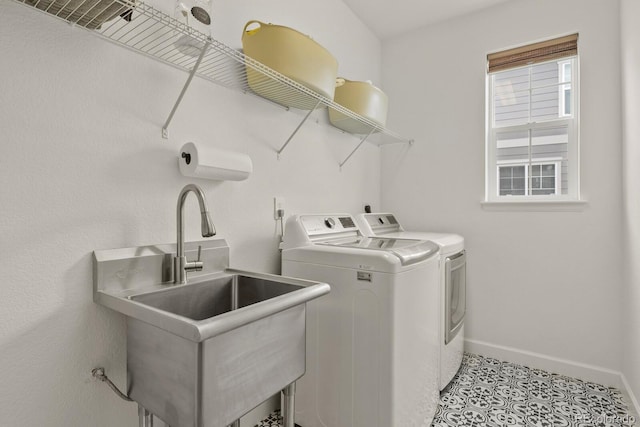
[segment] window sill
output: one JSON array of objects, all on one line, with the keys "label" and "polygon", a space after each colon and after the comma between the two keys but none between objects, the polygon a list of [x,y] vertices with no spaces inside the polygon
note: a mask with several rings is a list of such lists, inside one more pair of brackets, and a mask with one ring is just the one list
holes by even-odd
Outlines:
[{"label": "window sill", "polygon": [[518,201],[485,201],[481,202],[482,208],[488,211],[512,211],[535,212],[578,212],[582,211],[588,206],[588,202],[584,200],[541,200],[537,201],[527,200],[520,200]]}]

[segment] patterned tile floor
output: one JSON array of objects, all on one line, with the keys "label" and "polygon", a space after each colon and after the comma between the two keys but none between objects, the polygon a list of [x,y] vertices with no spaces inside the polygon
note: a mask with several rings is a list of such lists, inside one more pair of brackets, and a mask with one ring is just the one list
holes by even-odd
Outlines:
[{"label": "patterned tile floor", "polygon": [[[550,373],[495,359],[471,354],[465,354],[461,368],[450,384],[441,394],[441,401],[431,427],[521,427],[630,427],[636,425],[619,390],[597,384]],[[277,410],[255,427],[280,427],[281,419]]]},{"label": "patterned tile floor", "polygon": [[282,417],[280,416],[280,412],[281,411],[277,410],[271,414],[266,418],[256,425],[255,427],[281,427],[282,425]]},{"label": "patterned tile floor", "polygon": [[597,384],[550,373],[495,359],[471,354],[465,354],[461,368],[452,382],[441,394],[441,401],[432,426],[437,427],[459,426],[482,427],[523,426],[530,427],[627,427],[635,425],[621,394],[618,390]]}]

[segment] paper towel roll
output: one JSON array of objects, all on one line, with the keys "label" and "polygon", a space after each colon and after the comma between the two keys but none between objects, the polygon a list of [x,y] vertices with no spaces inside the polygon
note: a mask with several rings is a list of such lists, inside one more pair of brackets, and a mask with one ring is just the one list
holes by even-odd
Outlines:
[{"label": "paper towel roll", "polygon": [[237,152],[202,146],[197,147],[194,143],[190,142],[183,145],[180,151],[178,160],[180,172],[185,176],[190,177],[218,180],[227,180],[238,181],[247,179],[252,171],[252,162],[250,157],[245,154]]}]

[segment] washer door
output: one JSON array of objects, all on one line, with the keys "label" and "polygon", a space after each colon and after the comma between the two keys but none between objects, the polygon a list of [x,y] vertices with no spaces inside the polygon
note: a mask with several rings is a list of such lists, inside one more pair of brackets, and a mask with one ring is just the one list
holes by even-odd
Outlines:
[{"label": "washer door", "polygon": [[454,339],[462,327],[466,310],[466,252],[462,251],[445,259],[445,265],[445,345]]}]

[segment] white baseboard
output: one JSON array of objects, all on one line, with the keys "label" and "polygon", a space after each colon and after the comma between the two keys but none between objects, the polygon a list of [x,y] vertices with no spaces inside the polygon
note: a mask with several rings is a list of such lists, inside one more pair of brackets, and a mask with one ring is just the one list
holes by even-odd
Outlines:
[{"label": "white baseboard", "polygon": [[623,381],[621,373],[609,369],[558,358],[546,355],[488,343],[475,340],[465,339],[465,351],[472,353],[486,356],[522,365],[533,368],[542,369],[551,372],[600,384],[620,389],[627,388]]},{"label": "white baseboard", "polygon": [[635,419],[640,421],[640,405],[636,397],[624,374],[621,374],[621,378],[623,385],[622,391],[626,400],[630,403],[632,415],[636,418]]}]

